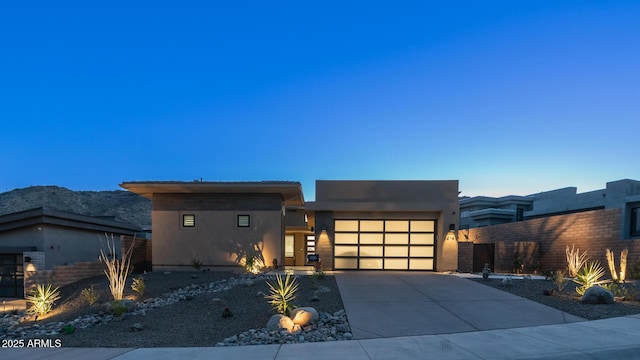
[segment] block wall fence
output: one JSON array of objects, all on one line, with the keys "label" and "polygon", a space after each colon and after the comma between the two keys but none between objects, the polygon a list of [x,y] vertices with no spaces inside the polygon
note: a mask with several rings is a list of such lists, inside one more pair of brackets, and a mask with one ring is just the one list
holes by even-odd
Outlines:
[{"label": "block wall fence", "polygon": [[[104,271],[106,267],[103,263],[99,261],[93,262],[79,262],[69,265],[57,266],[52,270],[25,271],[24,283],[25,295],[37,284],[53,284],[54,286],[61,287],[78,281],[84,279],[97,276],[105,276]],[[151,248],[152,244],[151,240],[122,235],[120,238],[121,250],[120,254],[124,254],[133,243],[133,250],[131,261],[134,272],[140,272],[151,270]],[[32,252],[24,254],[39,262],[46,261],[43,253]],[[37,256],[42,254],[42,260]]]},{"label": "block wall fence", "polygon": [[473,244],[495,244],[494,271],[510,273],[514,271],[514,261],[517,254],[523,259],[524,272],[530,273],[548,270],[566,270],[567,266],[565,252],[566,246],[574,245],[582,252],[587,251],[590,258],[599,261],[609,274],[606,256],[606,249],[611,249],[615,255],[616,268],[619,269],[620,253],[624,248],[628,249],[627,273],[636,264],[640,262],[640,239],[622,239],[622,209],[602,209],[572,214],[561,215],[458,231],[459,245],[459,271],[470,271],[473,265]]}]

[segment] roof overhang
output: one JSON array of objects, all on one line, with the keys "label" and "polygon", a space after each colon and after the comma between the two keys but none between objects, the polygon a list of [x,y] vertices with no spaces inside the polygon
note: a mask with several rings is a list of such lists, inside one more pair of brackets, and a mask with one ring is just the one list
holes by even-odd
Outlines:
[{"label": "roof overhang", "polygon": [[255,182],[205,182],[201,181],[187,182],[180,182],[173,181],[169,182],[125,182],[120,185],[122,188],[152,200],[154,194],[202,194],[206,193],[211,194],[216,193],[235,194],[281,194],[285,205],[304,205],[304,199],[300,182],[275,181]]}]

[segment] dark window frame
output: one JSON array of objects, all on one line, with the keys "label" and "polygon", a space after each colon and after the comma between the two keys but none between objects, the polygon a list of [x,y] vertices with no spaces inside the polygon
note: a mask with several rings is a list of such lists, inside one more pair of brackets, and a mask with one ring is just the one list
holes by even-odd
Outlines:
[{"label": "dark window frame", "polygon": [[639,206],[635,206],[630,209],[630,215],[631,213],[629,232],[630,230],[630,236],[635,237],[640,237],[640,228],[639,224],[640,212],[640,208]]},{"label": "dark window frame", "polygon": [[[249,214],[238,214],[237,217],[237,227],[246,228],[250,227],[251,222],[251,218]],[[241,225],[241,218],[246,218],[246,223],[245,225],[243,221]]]},{"label": "dark window frame", "polygon": [[[195,215],[196,214],[183,214],[182,217],[182,227],[187,228],[191,228],[195,227],[196,222]],[[192,220],[192,221],[188,226],[187,223],[187,219],[190,217]]]}]

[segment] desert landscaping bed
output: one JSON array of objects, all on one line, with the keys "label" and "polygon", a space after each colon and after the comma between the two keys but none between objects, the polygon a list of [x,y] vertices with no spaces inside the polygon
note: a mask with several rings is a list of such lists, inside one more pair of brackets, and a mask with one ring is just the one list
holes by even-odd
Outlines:
[{"label": "desert landscaping bed", "polygon": [[[583,304],[576,292],[576,284],[569,281],[566,286],[562,291],[558,291],[554,283],[550,280],[522,280],[514,278],[509,285],[504,285],[501,278],[477,279],[473,279],[475,282],[496,288],[537,302],[585,319],[592,320],[631,315],[640,313],[640,302],[635,300],[628,299],[624,300],[616,300],[614,304]],[[636,292],[636,283],[632,282],[620,285],[626,287],[632,292]]]},{"label": "desert landscaping bed", "polygon": [[[61,299],[50,314],[36,322],[30,319],[10,328],[8,322],[0,326],[0,337],[9,338],[31,337],[60,339],[63,347],[184,347],[313,341],[340,340],[350,336],[341,298],[334,278],[330,275],[320,279],[309,276],[297,276],[299,288],[294,304],[298,306],[313,306],[321,315],[321,326],[306,327],[300,334],[292,335],[263,329],[275,311],[263,296],[269,293],[266,278],[215,271],[206,272],[188,271],[184,272],[152,272],[142,275],[145,280],[145,293],[142,297],[132,291],[130,278],[125,289],[125,297],[145,305],[144,310],[140,310],[141,305],[120,317],[109,315],[104,311],[105,305],[111,298],[106,277],[90,278],[61,288]],[[90,309],[81,294],[82,290],[93,285],[101,299]],[[50,330],[71,323],[76,325],[72,334]],[[232,316],[223,318],[227,308]]]}]

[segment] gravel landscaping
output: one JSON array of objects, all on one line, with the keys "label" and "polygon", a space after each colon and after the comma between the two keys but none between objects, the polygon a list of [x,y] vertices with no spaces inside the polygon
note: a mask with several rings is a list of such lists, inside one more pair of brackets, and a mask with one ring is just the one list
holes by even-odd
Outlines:
[{"label": "gravel landscaping", "polygon": [[[105,305],[111,298],[105,276],[84,280],[61,289],[62,298],[49,316],[36,322],[19,315],[6,314],[0,322],[0,338],[51,338],[60,339],[64,347],[182,347],[213,346],[343,340],[350,340],[350,331],[336,282],[332,276],[314,280],[309,276],[301,276],[297,278],[299,285],[298,295],[294,303],[299,306],[311,306],[321,314],[317,325],[305,327],[299,334],[292,335],[264,329],[275,312],[263,295],[270,293],[264,276],[257,277],[223,272],[194,272],[153,272],[143,275],[146,286],[144,296],[139,296],[130,289],[131,278],[125,290],[125,297],[130,300],[130,311],[119,317],[109,314],[105,309]],[[89,308],[80,291],[93,285],[100,295],[99,303]],[[64,334],[64,325],[73,325],[75,330],[72,334]],[[227,308],[233,316],[222,317]]]},{"label": "gravel landscaping", "polygon": [[[554,283],[550,280],[523,280],[514,278],[509,285],[504,285],[501,278],[477,279],[472,279],[472,281],[499,289],[521,297],[529,299],[574,315],[590,320],[594,320],[615,317],[631,315],[640,313],[640,302],[636,301],[634,295],[625,300],[619,299],[613,304],[583,304],[575,291],[576,284],[569,281],[563,291],[558,291]],[[620,284],[627,288],[631,295],[637,292],[636,283]],[[545,295],[545,289],[547,294],[553,289],[552,295],[546,295]]]},{"label": "gravel landscaping", "polygon": [[[131,278],[124,291],[130,310],[118,318],[106,309],[111,298],[106,277],[102,276],[84,280],[61,289],[61,298],[49,315],[36,321],[22,313],[15,314],[9,313],[0,316],[0,339],[59,339],[64,347],[176,347],[229,346],[260,344],[348,340],[352,336],[334,276],[317,279],[310,276],[298,276],[299,289],[295,304],[301,307],[310,305],[320,313],[316,325],[303,327],[297,335],[265,328],[274,311],[263,295],[270,293],[266,283],[268,276],[253,276],[222,272],[207,272],[185,271],[168,273],[154,272],[142,275],[146,285],[144,297],[131,290]],[[560,292],[551,280],[522,280],[515,277],[507,286],[498,278],[472,280],[546,305],[589,320],[623,316],[640,313],[640,302],[635,300],[636,283],[625,284],[627,298],[608,305],[583,305],[572,281]],[[81,294],[82,290],[93,285],[101,298],[91,309]],[[73,333],[67,334],[64,330],[65,325],[73,325]]]}]

